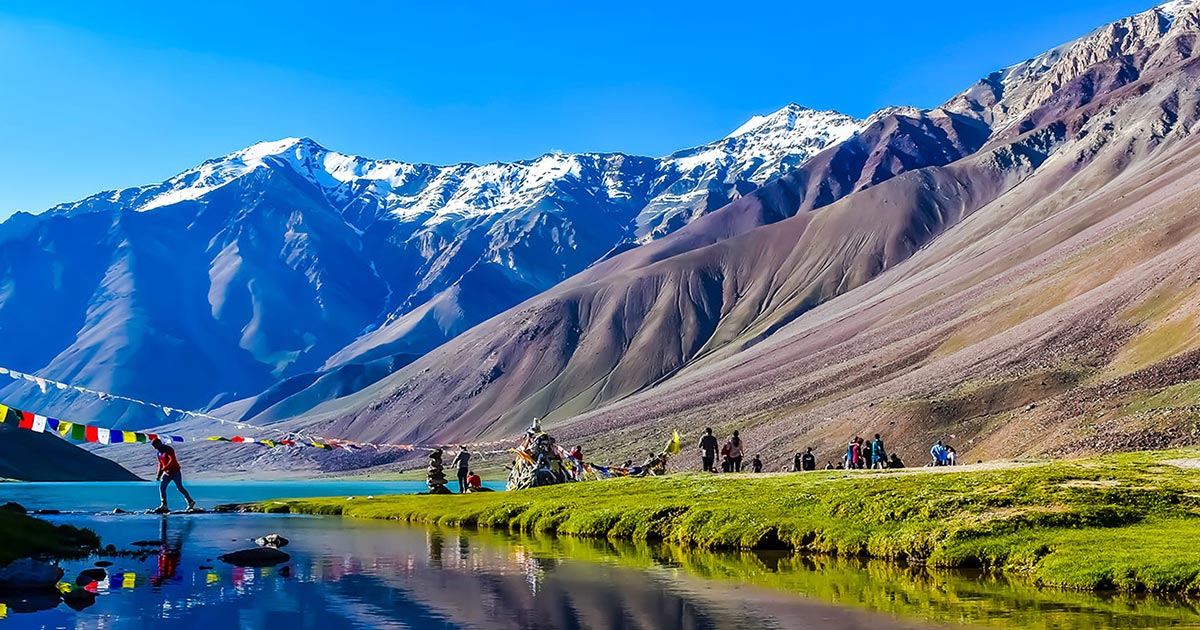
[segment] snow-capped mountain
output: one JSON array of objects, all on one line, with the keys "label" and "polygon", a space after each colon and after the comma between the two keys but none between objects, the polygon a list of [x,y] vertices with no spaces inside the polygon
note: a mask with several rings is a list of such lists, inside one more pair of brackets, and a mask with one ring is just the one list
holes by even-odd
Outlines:
[{"label": "snow-capped mountain", "polygon": [[[102,193],[34,216],[20,213],[0,226],[0,330],[30,331],[0,348],[0,365],[177,407],[206,407],[257,393],[280,380],[318,370],[385,360],[390,370],[480,322],[586,268],[614,248],[657,238],[757,187],[857,131],[860,122],[849,117],[792,106],[752,121],[722,140],[660,158],[610,154],[549,154],[523,162],[440,166],[368,159],[331,151],[306,138],[264,142],[208,162],[159,184]],[[89,401],[61,397],[50,405],[39,391],[37,408],[56,414],[71,406],[135,425],[150,422],[131,408],[123,418],[113,418],[112,404],[91,410]],[[0,393],[15,404],[31,402],[33,392],[16,383]]]}]

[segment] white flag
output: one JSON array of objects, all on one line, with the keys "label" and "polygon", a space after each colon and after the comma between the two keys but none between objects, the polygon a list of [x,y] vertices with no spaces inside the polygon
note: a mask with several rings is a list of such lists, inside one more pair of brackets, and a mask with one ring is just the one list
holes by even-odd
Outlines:
[{"label": "white flag", "polygon": [[173,414],[175,410],[169,407],[162,407],[163,412],[168,416],[172,415]]},{"label": "white flag", "polygon": [[58,382],[56,382],[55,385],[59,390],[64,390],[64,391],[68,389],[68,385],[64,383]]},{"label": "white flag", "polygon": [[8,374],[9,372],[10,371],[6,368],[0,367],[0,374]]},{"label": "white flag", "polygon": [[97,442],[101,444],[111,444],[111,437],[110,430],[106,428],[97,428]]},{"label": "white flag", "polygon": [[34,415],[33,422],[31,428],[34,432],[42,433],[45,431],[47,423],[47,418],[42,415]]},{"label": "white flag", "polygon": [[47,384],[44,378],[36,377],[35,381],[43,394],[47,393],[48,389],[47,388]]}]

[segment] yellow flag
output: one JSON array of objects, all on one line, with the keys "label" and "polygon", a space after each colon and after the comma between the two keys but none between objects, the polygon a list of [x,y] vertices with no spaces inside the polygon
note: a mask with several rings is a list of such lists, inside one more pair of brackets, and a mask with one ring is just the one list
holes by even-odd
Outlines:
[{"label": "yellow flag", "polygon": [[69,593],[72,589],[72,584],[65,582],[59,582],[55,585],[61,593]]},{"label": "yellow flag", "polygon": [[73,423],[64,421],[60,421],[58,427],[58,431],[61,435],[66,436],[70,434]]},{"label": "yellow flag", "polygon": [[131,589],[135,587],[136,581],[136,574],[131,572],[126,572],[123,577],[122,583],[122,587],[127,589]]},{"label": "yellow flag", "polygon": [[675,430],[672,438],[664,451],[668,454],[676,454],[680,453],[681,447],[681,437],[677,429]]},{"label": "yellow flag", "polygon": [[0,619],[7,617],[8,613],[7,605],[0,603]]},{"label": "yellow flag", "polygon": [[218,582],[218,575],[215,573],[208,573],[206,576],[206,584],[214,584]]}]

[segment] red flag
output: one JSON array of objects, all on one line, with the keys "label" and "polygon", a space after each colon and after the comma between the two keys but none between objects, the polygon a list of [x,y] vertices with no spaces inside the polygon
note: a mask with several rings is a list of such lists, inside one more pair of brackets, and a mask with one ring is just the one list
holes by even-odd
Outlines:
[{"label": "red flag", "polygon": [[19,423],[19,427],[23,429],[32,429],[33,425],[34,418],[34,414],[24,411],[20,411],[21,417]]},{"label": "red flag", "polygon": [[98,435],[97,428],[92,426],[85,426],[85,440],[88,442],[98,442]]},{"label": "red flag", "polygon": [[147,433],[146,435],[148,440],[152,442],[153,441],[159,439],[159,438],[157,434]]}]

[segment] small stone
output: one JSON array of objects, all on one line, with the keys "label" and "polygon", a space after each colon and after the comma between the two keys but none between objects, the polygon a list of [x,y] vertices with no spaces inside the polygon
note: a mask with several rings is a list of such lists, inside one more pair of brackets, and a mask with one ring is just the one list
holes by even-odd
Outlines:
[{"label": "small stone", "polygon": [[278,548],[286,546],[289,544],[288,539],[278,534],[273,533],[255,540],[256,543],[261,547],[267,547]]},{"label": "small stone", "polygon": [[84,586],[93,582],[98,582],[105,579],[108,576],[104,568],[92,568],[90,569],[86,569],[80,572],[75,581],[76,585],[80,586]]},{"label": "small stone", "polygon": [[274,566],[290,560],[290,556],[286,553],[270,547],[263,547],[251,549],[242,550],[219,556],[218,559],[228,564],[244,567],[261,567]]}]

